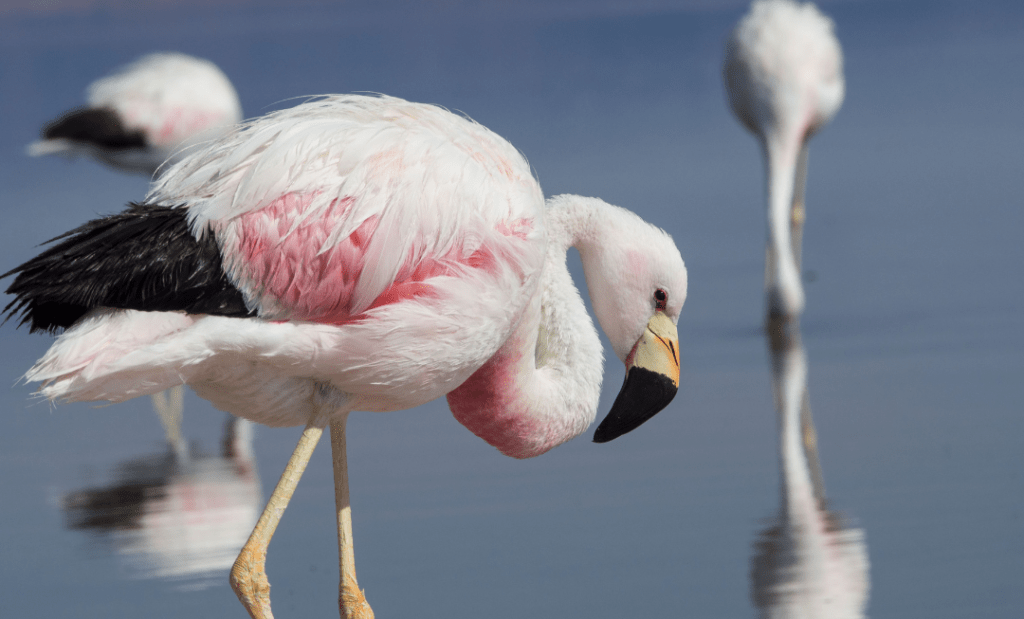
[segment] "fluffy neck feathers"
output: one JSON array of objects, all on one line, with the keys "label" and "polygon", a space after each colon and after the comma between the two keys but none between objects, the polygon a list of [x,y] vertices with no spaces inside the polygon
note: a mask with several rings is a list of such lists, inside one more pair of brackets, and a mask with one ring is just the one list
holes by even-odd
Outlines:
[{"label": "fluffy neck feathers", "polygon": [[536,456],[582,433],[596,416],[603,371],[603,350],[595,329],[569,273],[566,263],[566,252],[571,245],[585,252],[588,243],[595,241],[595,223],[604,202],[573,196],[561,196],[549,201],[546,220],[549,241],[544,269],[539,288],[516,328],[499,351],[465,383],[448,395],[449,404],[456,418],[470,430],[507,455],[520,458]]}]

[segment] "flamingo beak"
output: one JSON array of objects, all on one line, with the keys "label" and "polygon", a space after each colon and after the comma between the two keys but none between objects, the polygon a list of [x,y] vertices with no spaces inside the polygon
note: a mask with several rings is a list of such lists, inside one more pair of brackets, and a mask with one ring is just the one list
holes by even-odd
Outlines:
[{"label": "flamingo beak", "polygon": [[626,360],[626,374],[624,383],[610,411],[595,431],[594,442],[601,443],[610,441],[637,428],[669,404],[678,390],[680,367],[677,330],[675,325],[663,312],[659,311],[649,321],[645,330]]}]

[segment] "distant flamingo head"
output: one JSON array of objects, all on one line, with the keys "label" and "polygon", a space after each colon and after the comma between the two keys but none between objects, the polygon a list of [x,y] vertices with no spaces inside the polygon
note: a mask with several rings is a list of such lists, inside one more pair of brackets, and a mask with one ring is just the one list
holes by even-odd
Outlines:
[{"label": "distant flamingo head", "polygon": [[677,391],[679,379],[679,353],[676,327],[687,293],[687,272],[678,248],[666,232],[648,223],[630,211],[596,201],[588,224],[580,233],[575,244],[580,254],[594,311],[616,354],[626,366],[626,381],[612,409],[597,430],[594,441],[605,442],[631,431],[668,405]]}]

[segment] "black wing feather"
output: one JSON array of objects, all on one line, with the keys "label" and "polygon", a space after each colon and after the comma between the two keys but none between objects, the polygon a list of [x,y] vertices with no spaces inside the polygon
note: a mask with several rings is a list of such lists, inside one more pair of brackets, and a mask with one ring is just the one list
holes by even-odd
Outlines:
[{"label": "black wing feather", "polygon": [[39,255],[0,277],[17,276],[6,292],[16,296],[3,310],[6,320],[21,314],[19,325],[29,323],[31,331],[44,330],[52,332],[70,326],[90,310],[99,307],[153,311],[184,311],[188,313],[243,317],[256,315],[246,307],[242,293],[232,285],[223,269],[220,251],[211,230],[198,239],[191,233],[185,208],[133,203],[121,213],[91,221],[50,241],[55,244]]},{"label": "black wing feather", "polygon": [[77,142],[90,144],[108,149],[146,148],[147,144],[143,132],[139,130],[127,130],[117,113],[109,108],[81,108],[69,112],[44,127],[42,133],[43,139],[65,139]]}]

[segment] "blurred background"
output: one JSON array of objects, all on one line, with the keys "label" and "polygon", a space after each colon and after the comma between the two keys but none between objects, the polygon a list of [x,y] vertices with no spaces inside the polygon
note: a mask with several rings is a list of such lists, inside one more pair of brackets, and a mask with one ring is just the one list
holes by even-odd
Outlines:
[{"label": "blurred background", "polygon": [[[179,51],[215,61],[234,83],[247,118],[292,105],[299,96],[341,92],[379,92],[460,110],[510,140],[529,158],[546,193],[595,195],[633,210],[673,234],[688,264],[691,290],[679,326],[683,360],[682,386],[674,404],[642,428],[608,445],[593,445],[586,435],[531,461],[507,459],[456,423],[442,400],[401,414],[353,414],[349,421],[349,465],[359,580],[378,617],[737,617],[771,613],[780,505],[779,441],[768,351],[762,332],[764,239],[763,174],[759,147],[728,111],[721,76],[724,44],[747,2],[608,0],[304,2],[227,0],[4,0],[0,10],[0,271],[34,256],[38,244],[96,215],[112,213],[146,193],[147,181],[86,160],[29,159],[23,150],[47,121],[82,103],[89,82],[150,51]],[[817,3],[834,21],[845,55],[847,97],[835,120],[811,141],[803,263],[807,300],[802,337],[830,528],[854,546],[866,591],[855,607],[816,616],[1005,618],[1024,615],[1024,323],[1024,250],[1018,239],[1024,229],[1024,5],[1012,0],[848,0]],[[182,434],[193,444],[184,460],[170,452],[148,398],[102,407],[38,403],[17,380],[52,341],[8,324],[0,331],[0,374],[11,386],[0,391],[0,617],[244,617],[227,583],[226,530],[247,530],[297,441],[300,429],[238,431],[207,403],[187,393]],[[315,455],[270,548],[268,570],[278,617],[336,616],[337,572],[330,452],[325,443]],[[622,368],[608,347],[602,414],[621,385]]]}]

